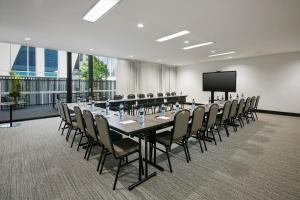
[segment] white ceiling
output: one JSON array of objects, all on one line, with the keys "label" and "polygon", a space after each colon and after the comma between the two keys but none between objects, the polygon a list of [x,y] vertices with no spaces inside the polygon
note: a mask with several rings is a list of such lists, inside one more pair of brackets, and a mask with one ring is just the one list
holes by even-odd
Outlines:
[{"label": "white ceiling", "polygon": [[[238,58],[278,53],[300,51],[300,0],[124,0],[116,7],[95,23],[90,23],[81,19],[84,15],[98,0],[0,0],[0,41],[18,43],[24,43],[24,37],[31,37],[30,45],[65,50],[75,52],[124,58],[130,58],[130,55],[134,55],[134,59],[156,62],[160,59],[162,63],[174,65],[184,65],[211,60],[223,59],[228,57],[214,58],[208,58],[211,50],[216,50],[216,54],[228,51],[234,51],[238,52],[231,57]],[[162,43],[157,43],[155,39],[183,30],[190,30],[191,34]],[[184,40],[189,40],[191,45],[214,40],[214,45],[184,51],[181,47],[185,47]],[[136,25],[141,22],[146,26],[140,30]],[[93,52],[88,50],[93,47]]]}]

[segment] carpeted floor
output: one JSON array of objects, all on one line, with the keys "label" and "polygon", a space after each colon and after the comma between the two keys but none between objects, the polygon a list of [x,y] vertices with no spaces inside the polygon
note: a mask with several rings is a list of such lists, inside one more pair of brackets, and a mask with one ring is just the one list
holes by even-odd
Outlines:
[{"label": "carpeted floor", "polygon": [[[174,173],[169,172],[165,155],[158,154],[159,164],[168,169],[163,172],[158,171],[157,176],[139,186],[132,191],[126,189],[129,185],[137,180],[137,163],[132,164],[122,170],[116,191],[112,191],[112,187],[116,163],[110,156],[104,168],[104,174],[99,175],[96,170],[99,149],[95,149],[91,161],[83,160],[84,150],[77,152],[75,148],[70,149],[70,144],[57,130],[59,122],[59,118],[53,118],[22,122],[20,126],[9,129],[0,129],[0,199],[14,200],[73,199],[84,200],[93,199],[102,199],[106,200],[115,199],[175,199],[238,200],[258,199],[269,200],[300,200],[300,133],[299,128],[300,118],[263,114],[259,114],[259,121],[252,122],[236,132],[230,128],[231,134],[228,139],[222,130],[223,142],[218,142],[218,145],[208,144],[208,151],[201,155],[197,141],[191,141],[189,145],[192,161],[186,164],[183,149],[178,146],[173,148],[171,157]],[[150,171],[157,171],[155,168],[150,167]]]}]

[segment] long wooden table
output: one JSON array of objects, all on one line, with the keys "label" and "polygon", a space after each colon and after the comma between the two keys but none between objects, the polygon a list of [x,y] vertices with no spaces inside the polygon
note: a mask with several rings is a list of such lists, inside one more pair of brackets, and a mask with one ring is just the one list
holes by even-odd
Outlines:
[{"label": "long wooden table", "polygon": [[[145,153],[144,151],[145,169],[145,173],[143,177],[139,177],[139,181],[128,187],[129,191],[130,190],[146,181],[147,180],[157,175],[156,171],[150,174],[149,173],[148,164],[150,164],[158,169],[162,171],[164,170],[162,167],[157,165],[156,162],[153,162],[148,159],[148,147],[149,137],[151,134],[155,134],[155,131],[164,127],[171,126],[173,125],[174,117],[177,112],[173,110],[171,111],[167,111],[163,117],[158,114],[146,115],[142,124],[137,116],[126,115],[120,117],[118,112],[113,111],[109,111],[108,114],[105,109],[98,107],[93,107],[89,105],[86,105],[74,103],[70,103],[68,106],[70,110],[74,110],[74,106],[79,106],[83,110],[90,110],[94,116],[97,115],[102,115],[106,117],[108,121],[110,129],[112,129],[125,135],[132,137],[137,137],[141,148],[142,140],[144,141]],[[202,105],[205,107],[205,111],[208,112],[210,107],[207,105]],[[191,111],[191,106],[189,106],[185,109],[190,109]]]}]

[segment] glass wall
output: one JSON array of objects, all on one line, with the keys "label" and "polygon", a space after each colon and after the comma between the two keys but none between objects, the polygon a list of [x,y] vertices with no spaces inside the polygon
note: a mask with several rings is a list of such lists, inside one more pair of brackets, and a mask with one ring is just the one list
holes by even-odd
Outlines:
[{"label": "glass wall", "polygon": [[[0,43],[0,102],[12,101],[16,98],[20,102],[24,102],[24,106],[15,108],[15,117],[19,119],[26,117],[25,111],[29,110],[36,113],[40,117],[52,115],[57,115],[56,104],[57,99],[66,100],[67,60],[67,52],[58,50],[14,44],[4,43]],[[93,88],[95,100],[99,100],[103,95],[112,98],[115,93],[116,88],[115,69],[117,59],[100,56],[93,56],[94,77]],[[77,97],[84,98],[89,97],[89,83],[88,56],[83,54],[72,53],[72,101],[76,101]],[[8,108],[4,106],[0,106],[0,123],[8,120]],[[12,94],[13,91],[17,88],[19,94],[15,98]]]}]

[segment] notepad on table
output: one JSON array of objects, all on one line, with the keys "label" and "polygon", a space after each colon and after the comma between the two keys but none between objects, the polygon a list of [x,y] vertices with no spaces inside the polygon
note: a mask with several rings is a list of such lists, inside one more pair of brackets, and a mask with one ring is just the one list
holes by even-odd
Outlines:
[{"label": "notepad on table", "polygon": [[157,117],[157,118],[166,120],[171,118],[169,117],[164,116],[161,116]]},{"label": "notepad on table", "polygon": [[131,120],[128,120],[124,121],[119,122],[122,124],[126,124],[135,123],[137,121]]},{"label": "notepad on table", "polygon": [[113,114],[108,114],[110,115],[105,115],[106,118],[112,117],[116,115]]}]

